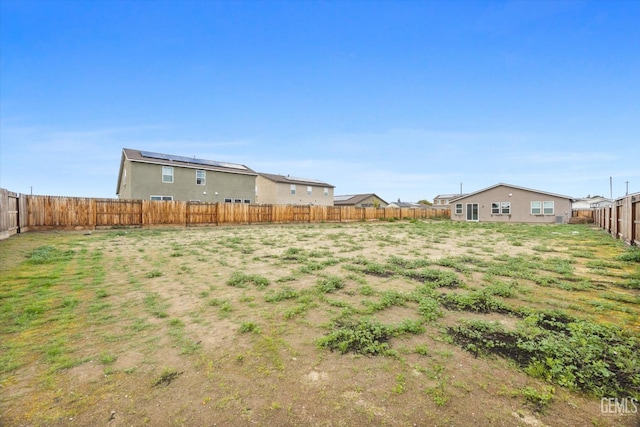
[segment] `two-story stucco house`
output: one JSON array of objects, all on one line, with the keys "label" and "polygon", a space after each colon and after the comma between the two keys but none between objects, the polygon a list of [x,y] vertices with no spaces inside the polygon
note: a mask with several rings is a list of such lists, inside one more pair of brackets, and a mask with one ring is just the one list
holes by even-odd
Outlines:
[{"label": "two-story stucco house", "polygon": [[450,200],[451,214],[451,219],[458,221],[507,222],[530,223],[568,223],[572,213],[572,197],[507,184],[502,183],[455,198]]},{"label": "two-story stucco house", "polygon": [[273,174],[263,173],[258,173],[256,180],[256,184],[255,193],[256,203],[263,204],[303,205],[334,206],[334,186],[318,180]]},{"label": "two-story stucco house", "polygon": [[246,166],[239,164],[179,156],[125,148],[122,152],[116,194],[123,199],[135,199],[241,203],[255,203],[256,172]]}]

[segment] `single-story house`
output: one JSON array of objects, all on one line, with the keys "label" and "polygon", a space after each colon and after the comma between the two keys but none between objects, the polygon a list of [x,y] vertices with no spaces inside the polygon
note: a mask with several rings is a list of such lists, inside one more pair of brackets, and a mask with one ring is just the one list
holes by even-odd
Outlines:
[{"label": "single-story house", "polygon": [[391,208],[410,208],[419,209],[429,208],[433,207],[425,204],[408,202],[402,202],[399,198],[396,202],[392,202],[387,205],[386,207]]},{"label": "single-story house", "polygon": [[374,193],[366,193],[368,194],[346,195],[338,195],[334,196],[334,206],[344,206],[367,207],[386,207],[388,203]]},{"label": "single-story house", "polygon": [[594,197],[578,198],[573,201],[572,206],[572,210],[589,210],[604,207],[608,207],[612,205],[612,200],[601,196],[596,196]]},{"label": "single-story house", "polygon": [[256,203],[263,204],[298,205],[334,206],[334,186],[319,180],[265,173],[258,173],[255,191],[256,199]]},{"label": "single-story house", "polygon": [[507,222],[522,223],[568,223],[572,214],[572,197],[517,186],[503,183],[499,183],[490,187],[471,193],[460,196],[450,200],[451,210],[451,219],[457,221]]},{"label": "single-story house", "polygon": [[254,203],[256,179],[257,173],[246,166],[239,164],[209,160],[124,148],[122,152],[116,194],[120,199],[137,199],[212,202],[241,203]]}]

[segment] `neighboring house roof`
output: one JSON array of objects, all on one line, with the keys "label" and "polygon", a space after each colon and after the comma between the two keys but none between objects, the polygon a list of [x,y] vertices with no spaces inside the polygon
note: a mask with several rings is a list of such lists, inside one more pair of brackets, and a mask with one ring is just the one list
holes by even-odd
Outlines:
[{"label": "neighboring house roof", "polygon": [[315,186],[328,187],[335,188],[335,186],[319,180],[306,178],[295,177],[287,175],[288,176],[258,172],[258,175],[277,183],[292,184],[308,185]]},{"label": "neighboring house roof", "polygon": [[438,195],[433,199],[451,199],[460,197],[466,195],[466,193],[462,194],[458,193],[454,194],[444,194]]},{"label": "neighboring house roof", "polygon": [[387,205],[387,207],[409,208],[429,208],[434,207],[429,205],[417,203],[407,202],[402,202],[399,200],[396,202],[392,202]]},{"label": "neighboring house roof", "polygon": [[216,161],[182,156],[160,153],[134,149],[123,148],[122,156],[119,173],[116,194],[119,194],[125,160],[142,163],[156,164],[166,166],[172,166],[206,170],[239,174],[246,175],[257,176],[256,172],[244,165],[227,162]]},{"label": "neighboring house roof", "polygon": [[580,198],[573,200],[572,205],[572,209],[590,209],[598,207],[609,206],[613,203],[611,200],[607,198],[598,196],[599,197],[594,197]]},{"label": "neighboring house roof", "polygon": [[574,199],[572,197],[553,193],[522,187],[504,183],[498,183],[498,184],[470,193],[462,195],[450,200],[450,203],[454,202],[458,200],[473,196],[480,193],[487,191],[500,186],[510,187],[510,188],[542,194],[544,194],[555,197],[564,198],[573,201]]},{"label": "neighboring house roof", "polygon": [[244,165],[240,164],[196,158],[166,154],[132,149],[124,148],[123,153],[127,160],[139,162],[158,164],[169,166],[174,166],[233,173],[251,175],[257,175],[256,172]]},{"label": "neighboring house roof", "polygon": [[365,200],[371,197],[375,197],[385,204],[388,203],[374,193],[368,193],[366,194],[346,195],[342,195],[334,196],[334,205],[340,206],[341,205],[354,205],[360,203]]}]

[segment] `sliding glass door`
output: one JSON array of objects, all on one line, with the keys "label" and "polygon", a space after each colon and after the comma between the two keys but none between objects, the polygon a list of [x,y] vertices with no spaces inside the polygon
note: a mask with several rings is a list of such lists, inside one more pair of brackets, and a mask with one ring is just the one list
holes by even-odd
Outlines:
[{"label": "sliding glass door", "polygon": [[479,221],[478,211],[479,213],[478,204],[476,203],[470,203],[466,204],[466,220],[469,221]]}]

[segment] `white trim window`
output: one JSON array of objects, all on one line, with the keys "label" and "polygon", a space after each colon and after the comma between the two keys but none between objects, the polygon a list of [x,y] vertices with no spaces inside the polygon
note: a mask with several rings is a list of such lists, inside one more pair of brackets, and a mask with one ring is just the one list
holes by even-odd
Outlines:
[{"label": "white trim window", "polygon": [[230,198],[225,198],[224,201],[224,203],[232,203],[232,199]]},{"label": "white trim window", "polygon": [[501,214],[504,215],[510,215],[511,213],[511,209],[510,202],[501,202]]},{"label": "white trim window", "polygon": [[295,184],[291,184],[290,189],[290,193],[291,195],[295,195],[296,193],[296,186]]},{"label": "white trim window", "polygon": [[543,215],[554,215],[554,201],[544,201],[543,204]]},{"label": "white trim window", "polygon": [[312,186],[307,186],[307,194],[308,196],[312,196]]},{"label": "white trim window", "polygon": [[500,203],[498,202],[492,202],[491,207],[491,211],[492,215],[499,215],[500,213]]},{"label": "white trim window", "polygon": [[324,188],[324,195],[325,197],[329,196],[329,190],[328,188]]},{"label": "white trim window", "polygon": [[531,211],[530,209],[531,215],[541,215],[542,213],[542,203],[539,201],[531,201]]},{"label": "white trim window", "polygon": [[461,203],[457,203],[455,206],[455,214],[460,215],[464,214],[463,213],[463,204]]},{"label": "white trim window", "polygon": [[152,195],[151,195],[150,198],[150,200],[155,201],[173,201],[173,196]]},{"label": "white trim window", "polygon": [[196,185],[206,185],[206,171],[204,170],[196,170]]},{"label": "white trim window", "polygon": [[172,167],[166,166],[162,166],[162,182],[165,183],[173,183],[174,181],[174,168]]}]

